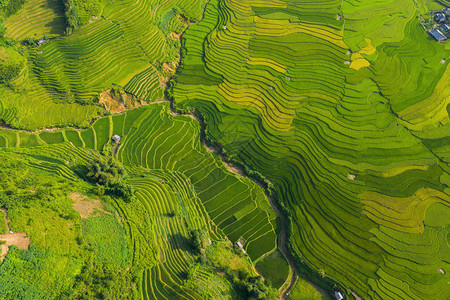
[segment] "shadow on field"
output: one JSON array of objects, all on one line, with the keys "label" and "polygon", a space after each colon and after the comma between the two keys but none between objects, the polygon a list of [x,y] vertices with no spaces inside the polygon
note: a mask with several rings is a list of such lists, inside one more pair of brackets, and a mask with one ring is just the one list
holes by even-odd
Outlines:
[{"label": "shadow on field", "polygon": [[57,17],[52,19],[51,21],[46,24],[45,25],[46,28],[50,28],[50,34],[62,34],[64,30],[65,25],[64,6],[63,1],[59,1],[55,2],[54,0],[47,0],[45,6],[46,6],[52,10],[53,12]]},{"label": "shadow on field", "polygon": [[169,241],[173,248],[173,250],[180,250],[187,251],[191,251],[193,250],[193,246],[191,240],[179,233],[176,233],[169,236],[168,237]]}]

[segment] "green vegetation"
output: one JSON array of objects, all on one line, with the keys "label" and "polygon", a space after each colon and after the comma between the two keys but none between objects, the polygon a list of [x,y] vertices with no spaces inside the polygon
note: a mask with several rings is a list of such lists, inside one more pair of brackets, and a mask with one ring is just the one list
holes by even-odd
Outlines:
[{"label": "green vegetation", "polygon": [[0,16],[4,18],[6,18],[12,15],[13,15],[21,9],[24,4],[25,4],[26,0],[3,0],[1,1],[0,2]]},{"label": "green vegetation", "polygon": [[101,196],[107,194],[123,198],[125,201],[130,202],[133,197],[133,190],[131,186],[124,182],[123,178],[126,176],[126,172],[122,164],[117,161],[112,157],[108,158],[109,159],[101,158],[89,162],[88,166],[86,176],[90,181],[98,185],[96,189],[97,195]]},{"label": "green vegetation", "polygon": [[1,210],[0,211],[0,234],[4,234],[8,232],[8,229],[6,221],[6,215],[5,211]]},{"label": "green vegetation", "polygon": [[2,83],[9,82],[20,74],[24,68],[25,64],[25,58],[12,48],[0,47],[0,82]]},{"label": "green vegetation", "polygon": [[[70,126],[87,127],[92,120],[106,112],[99,105],[100,94],[112,88],[123,90],[136,96],[138,100],[149,102],[162,100],[165,83],[175,70],[178,63],[180,44],[175,35],[186,27],[185,20],[201,19],[204,2],[200,0],[186,1],[180,0],[157,3],[153,1],[83,1],[71,0],[64,3],[60,0],[28,0],[16,14],[8,17],[4,23],[6,28],[5,37],[14,39],[21,43],[20,50],[27,59],[27,72],[7,86],[0,84],[0,118],[5,123],[15,128],[35,130],[42,128]],[[177,13],[165,29],[160,28],[158,20],[175,9]],[[40,46],[32,45],[31,40],[37,41],[45,36],[48,40]],[[68,35],[63,32],[67,22],[75,30]],[[67,21],[64,13],[68,14]]]},{"label": "green vegetation", "polygon": [[22,41],[26,39],[34,39],[36,40],[44,37],[44,35],[48,37],[55,37],[61,35],[64,31],[65,26],[64,9],[64,3],[60,0],[27,0],[21,9],[15,14],[7,18],[3,24],[6,28],[5,36],[9,38],[13,38],[19,41]]},{"label": "green vegetation", "polygon": [[295,288],[292,290],[287,298],[289,300],[330,300],[333,299],[324,292],[326,291],[324,291],[319,288],[314,286],[304,279],[303,278],[299,278],[296,283]]},{"label": "green vegetation", "polygon": [[[23,299],[24,293],[32,299],[52,299],[56,298],[75,299],[91,299],[103,295],[120,293],[124,298],[135,295],[136,290],[131,283],[133,278],[124,268],[125,264],[118,265],[119,260],[113,259],[122,253],[118,252],[108,260],[104,259],[106,249],[110,251],[124,246],[123,230],[116,217],[106,218],[100,216],[101,220],[82,219],[72,206],[72,200],[67,195],[74,191],[82,191],[89,188],[82,180],[68,180],[43,170],[41,164],[43,159],[58,161],[44,155],[22,154],[1,150],[0,157],[2,168],[0,172],[0,205],[8,210],[8,217],[11,221],[10,226],[14,232],[26,232],[31,241],[29,249],[19,249],[12,245],[5,260],[0,266],[0,295],[4,298]],[[109,238],[94,243],[92,235],[101,228],[102,233],[110,233]],[[119,234],[114,239],[113,233]]]},{"label": "green vegetation", "polygon": [[196,251],[200,253],[204,253],[205,249],[206,248],[209,241],[209,237],[207,231],[204,229],[194,229],[190,231],[190,233],[192,240],[193,246]]},{"label": "green vegetation", "polygon": [[258,271],[265,279],[270,281],[273,287],[280,288],[285,282],[288,277],[289,271],[289,266],[286,261],[286,260],[280,250],[276,250],[271,254],[265,257],[256,264],[256,268]]},{"label": "green vegetation", "polygon": [[107,159],[105,158],[101,158],[91,161],[88,166],[88,171],[86,175],[91,181],[97,184],[103,185],[107,185],[109,183],[114,183],[122,180],[125,175],[126,177],[126,172],[123,166],[113,158],[111,157]]},{"label": "green vegetation", "polygon": [[[0,298],[19,298],[22,290],[31,298],[132,298],[155,299],[257,299],[278,297],[272,287],[282,289],[290,271],[277,246],[277,216],[266,198],[266,192],[287,218],[287,245],[302,276],[331,292],[335,289],[367,299],[448,299],[449,293],[450,123],[449,109],[450,43],[435,43],[424,31],[428,12],[448,6],[450,1],[392,0],[341,1],[181,0],[168,1],[138,0],[31,0],[23,1],[1,0],[0,5],[0,121],[4,127],[43,131],[0,130],[0,206],[7,209],[13,232],[26,232],[31,244],[28,250],[13,246],[0,268]],[[323,297],[301,278],[289,297],[293,299]],[[200,121],[170,112],[169,103],[159,103],[167,97],[178,112],[194,114]],[[235,165],[260,184],[233,172]],[[202,142],[222,151],[219,155],[208,152]],[[110,138],[117,133],[122,141],[113,145]],[[122,110],[152,102],[156,103],[131,110]],[[234,243],[243,240],[243,250]]]},{"label": "green vegetation", "polygon": [[95,260],[100,263],[119,268],[124,268],[128,263],[128,249],[126,243],[125,232],[123,227],[118,223],[115,214],[101,214],[100,216],[90,217],[83,221],[83,241],[93,248]]},{"label": "green vegetation", "polygon": [[438,268],[448,269],[448,243],[443,242],[447,224],[439,222],[440,227],[427,226],[426,211],[437,203],[450,207],[448,183],[443,176],[449,172],[449,116],[447,112],[450,52],[447,43],[438,44],[426,35],[418,20],[418,8],[413,1],[340,1],[334,0],[308,3],[299,1],[272,2],[248,1],[244,3],[233,0],[212,1],[207,4],[204,20],[186,29],[182,43],[182,64],[168,94],[179,111],[194,112],[204,121],[206,139],[213,145],[219,145],[228,159],[265,184],[278,206],[289,218],[289,248],[301,269],[307,270],[311,279],[332,291],[336,286],[348,295],[352,291],[363,298],[380,299],[448,299],[448,273],[439,273]]},{"label": "green vegetation", "polygon": [[[78,182],[74,187],[57,186],[59,196],[68,195],[73,191],[94,191],[97,195],[112,194],[102,198],[115,209],[94,209],[91,216],[81,221],[69,204],[66,211],[59,213],[62,223],[55,227],[65,231],[77,219],[76,230],[67,235],[73,245],[70,249],[82,248],[90,256],[81,258],[80,263],[86,260],[86,264],[73,271],[75,275],[75,289],[70,295],[81,295],[79,291],[85,291],[84,297],[102,297],[113,291],[107,288],[113,284],[118,288],[127,284],[126,295],[142,294],[145,299],[210,297],[201,287],[215,284],[220,292],[219,298],[228,295],[236,299],[252,297],[259,299],[269,294],[276,298],[276,292],[266,284],[252,268],[252,261],[274,251],[276,246],[275,221],[276,215],[271,209],[262,189],[252,181],[229,172],[218,156],[208,152],[200,142],[200,128],[196,121],[187,117],[173,117],[169,112],[169,103],[152,105],[97,120],[89,129],[69,129],[14,135],[14,130],[0,129],[0,137],[8,147],[0,153],[19,157],[36,172],[47,172],[67,183]],[[23,227],[13,227],[28,232],[27,224],[42,224],[31,216],[39,214],[29,206],[28,210],[20,210]],[[111,144],[111,134],[120,134],[122,138],[115,158],[107,157]],[[110,193],[108,189],[121,183],[133,190],[134,197]],[[232,241],[244,238],[247,255],[227,241],[226,236]],[[15,193],[22,199],[33,196],[33,186],[28,183],[22,185],[29,194]],[[29,174],[12,176],[19,182]],[[5,168],[9,172],[22,170],[18,167]],[[4,206],[17,216],[6,201]],[[37,191],[45,200],[48,193]],[[37,226],[41,235],[47,230]],[[224,270],[218,275],[214,275],[217,269]],[[41,217],[51,218],[50,212]],[[34,235],[30,234],[30,240],[34,243]],[[96,150],[101,148],[104,156]],[[60,292],[69,293],[62,288]],[[193,236],[196,243],[190,241]]]},{"label": "green vegetation", "polygon": [[[253,269],[251,262],[242,258],[242,253],[240,249],[232,247],[230,243],[226,241],[213,243],[212,245],[206,245],[202,252],[201,261],[202,263],[210,266],[214,270],[218,270],[226,275],[246,299],[277,299],[276,292],[272,289],[268,283],[262,280],[261,276],[257,275]],[[193,239],[194,245],[198,236],[194,234]]]},{"label": "green vegetation", "polygon": [[65,9],[65,13],[67,29],[65,29],[69,32],[76,28],[87,24],[94,19],[98,18],[104,6],[110,2],[109,0],[60,0],[64,2]]}]

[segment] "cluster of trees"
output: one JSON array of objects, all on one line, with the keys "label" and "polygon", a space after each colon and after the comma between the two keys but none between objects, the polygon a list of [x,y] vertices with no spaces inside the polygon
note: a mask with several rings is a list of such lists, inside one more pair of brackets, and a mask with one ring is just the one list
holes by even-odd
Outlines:
[{"label": "cluster of trees", "polygon": [[25,4],[26,0],[0,0],[0,13],[2,17],[6,18],[14,14],[21,9],[24,4]]},{"label": "cluster of trees", "polygon": [[192,244],[194,248],[197,252],[202,253],[205,248],[208,244],[209,238],[207,231],[204,229],[193,229],[189,231],[192,239]]},{"label": "cluster of trees", "polygon": [[77,27],[78,27],[78,14],[76,4],[74,0],[65,0],[64,2],[65,10],[66,26],[68,33],[70,32]]},{"label": "cluster of trees", "polygon": [[103,4],[103,0],[63,0],[64,1],[66,24],[66,32],[70,33],[76,28],[83,25],[87,24],[89,20],[92,16],[98,16],[102,9]]},{"label": "cluster of trees", "polygon": [[123,198],[126,202],[130,202],[134,196],[132,187],[123,180],[126,175],[126,172],[123,165],[112,157],[108,159],[100,158],[90,162],[86,175],[89,180],[97,185],[96,191],[99,196],[107,194]]},{"label": "cluster of trees", "polygon": [[270,288],[266,282],[262,280],[261,276],[251,276],[248,271],[244,270],[239,271],[232,274],[232,280],[235,285],[245,294],[247,299],[276,299],[276,293]]}]

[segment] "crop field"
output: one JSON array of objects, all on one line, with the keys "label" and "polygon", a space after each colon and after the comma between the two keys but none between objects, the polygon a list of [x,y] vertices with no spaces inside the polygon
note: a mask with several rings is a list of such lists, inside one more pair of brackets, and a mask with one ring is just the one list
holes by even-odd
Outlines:
[{"label": "crop field", "polygon": [[[82,145],[86,148],[101,151],[109,141],[112,134],[122,134],[124,138],[117,154],[118,158],[127,166],[135,168],[133,172],[144,172],[144,170],[165,170],[178,173],[185,177],[188,182],[183,185],[192,185],[194,193],[219,231],[221,235],[227,235],[233,242],[242,237],[247,241],[245,248],[252,260],[256,261],[263,255],[270,252],[276,248],[275,220],[276,214],[271,210],[263,190],[249,179],[241,178],[227,170],[218,157],[210,153],[204,148],[199,139],[200,129],[196,121],[188,117],[172,117],[168,111],[168,104],[159,104],[130,111],[123,114],[99,119],[89,129],[81,130],[45,131],[38,134],[23,133],[10,140],[11,130],[0,130],[0,136],[11,145],[36,146],[55,145],[47,150],[58,153],[65,150],[55,150],[61,148],[73,148],[68,145]],[[75,147],[70,152],[79,152]]]},{"label": "crop field", "polygon": [[162,3],[155,1],[118,1],[105,6],[101,18],[93,16],[86,25],[79,28],[69,35],[64,35],[64,9],[62,1],[50,0],[29,0],[19,12],[5,21],[6,36],[22,41],[28,38],[39,39],[46,36],[47,40],[43,45],[25,48],[27,67],[13,83],[0,89],[0,117],[6,124],[19,128],[35,130],[44,127],[85,126],[102,111],[98,106],[93,105],[100,93],[112,87],[119,87],[141,99],[152,102],[163,99],[164,83],[168,75],[161,65],[176,63],[179,57],[176,45],[177,41],[171,38],[167,32],[175,29],[159,23],[168,13],[171,19],[178,20],[180,14],[193,20],[200,20],[204,4],[201,0],[185,1],[166,1]]},{"label": "crop field", "polygon": [[[34,299],[61,298],[110,298],[122,291],[124,299],[246,299],[253,292],[264,298],[325,299],[338,289],[349,299],[450,299],[450,42],[436,42],[428,33],[434,13],[450,6],[449,0],[326,0],[314,1],[292,0],[3,0],[0,9],[0,222],[7,215],[11,222],[0,226],[0,234],[8,236],[10,231],[28,234],[29,248],[11,246],[0,268],[0,298],[19,298],[21,290]],[[72,204],[77,201],[86,211],[80,212]],[[113,142],[112,136],[120,135],[120,143]]]},{"label": "crop field", "polygon": [[449,273],[448,222],[424,222],[432,212],[439,220],[448,214],[427,210],[438,205],[450,207],[449,152],[450,147],[449,112],[449,98],[450,54],[448,45],[434,42],[421,28],[417,18],[417,9],[414,1],[327,1],[313,2],[295,1],[211,0],[206,8],[205,17],[200,23],[189,27],[183,37],[183,67],[174,82],[173,95],[177,110],[196,110],[205,118],[207,138],[222,145],[227,156],[251,171],[257,171],[273,184],[277,202],[291,217],[292,229],[289,245],[298,258],[324,276],[337,282],[341,289],[370,299],[446,299],[450,296]]},{"label": "crop field", "polygon": [[23,8],[16,14],[10,17],[4,24],[7,29],[6,36],[12,38],[22,40],[29,37],[40,38],[44,35],[59,35],[63,33],[65,20],[64,15],[64,6],[62,2],[57,0],[30,0],[25,3]]},{"label": "crop field", "polygon": [[[201,268],[194,272],[191,268],[195,261],[190,249],[188,230],[206,228],[212,241],[227,237],[233,242],[239,239],[245,239],[245,249],[253,261],[257,262],[262,256],[272,253],[276,248],[276,214],[271,209],[262,188],[249,179],[241,177],[228,171],[219,158],[205,149],[199,139],[200,129],[198,123],[192,118],[169,114],[169,107],[166,103],[147,106],[120,114],[99,119],[89,129],[81,130],[70,129],[13,135],[14,130],[2,129],[0,135],[12,151],[38,158],[40,163],[31,163],[30,166],[72,180],[76,180],[77,164],[87,164],[95,151],[101,151],[110,144],[110,135],[119,133],[123,138],[116,157],[130,168],[133,177],[127,182],[135,189],[136,201],[129,203],[114,202],[119,214],[125,221],[125,230],[133,249],[129,257],[134,267],[143,270],[141,292],[143,299],[202,299],[205,295],[202,287],[213,284],[217,285],[216,292],[224,299],[240,297],[227,280]],[[185,274],[192,273],[189,286],[184,284]],[[89,242],[103,249],[102,239]],[[96,253],[102,259],[111,260],[113,256]],[[93,219],[85,224],[95,228],[97,220]],[[282,282],[288,274],[280,274]],[[106,233],[98,233],[96,237],[102,237]]]}]

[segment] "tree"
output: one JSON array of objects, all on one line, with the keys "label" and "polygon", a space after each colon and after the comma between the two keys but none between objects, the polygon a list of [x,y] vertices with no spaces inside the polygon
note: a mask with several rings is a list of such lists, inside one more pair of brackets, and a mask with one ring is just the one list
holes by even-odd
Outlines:
[{"label": "tree", "polygon": [[199,252],[201,252],[205,247],[208,242],[209,237],[207,231],[204,229],[194,229],[190,231],[194,248]]},{"label": "tree", "polygon": [[130,202],[134,196],[133,188],[123,180],[126,175],[126,172],[122,164],[113,158],[105,159],[101,157],[90,162],[86,176],[91,182],[96,184],[95,192],[100,196],[106,193],[107,194],[123,198],[126,202]]},{"label": "tree", "polygon": [[22,42],[23,45],[28,46],[32,46],[36,45],[35,39],[31,37],[26,37],[28,38],[25,38]]},{"label": "tree", "polygon": [[108,182],[106,185],[105,191],[109,194],[119,197],[123,198],[126,202],[130,202],[134,196],[134,191],[132,187],[124,182],[124,181],[119,180],[121,181],[112,182]]},{"label": "tree", "polygon": [[88,167],[88,171],[86,175],[93,183],[97,183],[101,185],[106,185],[109,183],[121,181],[126,175],[126,172],[122,164],[116,160],[112,158],[110,158],[107,160],[103,158],[99,158],[96,160],[91,161]]}]

